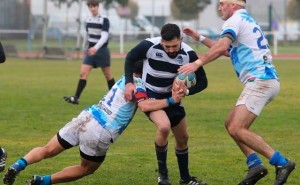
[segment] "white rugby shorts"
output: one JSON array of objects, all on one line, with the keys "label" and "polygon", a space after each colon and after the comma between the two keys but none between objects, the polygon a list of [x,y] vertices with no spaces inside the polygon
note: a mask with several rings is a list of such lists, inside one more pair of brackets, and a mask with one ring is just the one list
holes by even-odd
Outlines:
[{"label": "white rugby shorts", "polygon": [[94,119],[92,115],[85,111],[82,111],[77,117],[72,119],[72,121],[67,124],[59,131],[59,135],[66,141],[72,145],[75,146],[79,145],[81,151],[85,154],[89,156],[102,156],[106,155],[108,149],[111,143],[112,136],[110,132],[102,127],[98,122],[98,121]]},{"label": "white rugby shorts", "polygon": [[279,80],[275,79],[267,80],[261,80],[257,79],[253,81],[248,81],[245,85],[244,89],[240,95],[236,104],[236,106],[241,105],[246,105],[247,109],[251,112],[258,116],[261,112],[265,105],[266,105],[270,102],[278,95],[280,88],[280,84]]}]

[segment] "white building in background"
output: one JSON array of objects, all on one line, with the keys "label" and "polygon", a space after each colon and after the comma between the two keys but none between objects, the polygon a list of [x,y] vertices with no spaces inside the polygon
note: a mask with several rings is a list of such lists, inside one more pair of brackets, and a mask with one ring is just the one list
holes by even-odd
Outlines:
[{"label": "white building in background", "polygon": [[[203,27],[207,27],[212,28],[216,30],[220,30],[223,22],[220,18],[217,13],[217,6],[220,0],[210,0],[213,2],[205,8],[203,12],[200,13],[198,20],[191,21],[187,22],[172,20],[171,15],[171,10],[170,5],[173,0],[135,0],[139,6],[139,14],[147,17],[150,22],[153,22],[160,27],[164,22],[175,22],[182,26]],[[272,12],[273,18],[278,24],[281,28],[286,27],[286,20],[285,9],[288,0],[247,0],[247,9],[250,14],[261,24],[265,25],[269,24],[269,6],[271,2],[273,6],[273,10]],[[79,8],[77,3],[73,4],[71,8],[67,9],[64,5],[59,9],[54,6],[52,2],[48,1],[48,12],[52,17],[56,17],[60,19],[64,22],[74,22],[77,17]],[[43,6],[44,0],[32,0],[32,8],[31,8],[33,15],[43,15]],[[83,1],[82,13],[82,17],[86,17],[89,12],[85,4],[85,1]],[[160,23],[156,20],[161,20]],[[104,10],[102,13],[106,13]]]},{"label": "white building in background", "polygon": [[[285,19],[285,7],[287,6],[288,0],[248,0],[246,8],[251,15],[260,23],[265,24],[269,23],[269,6],[272,2],[273,9],[272,13],[275,20],[282,24],[284,23]],[[173,0],[135,0],[139,5],[141,13],[147,17],[151,17],[152,15],[159,16],[164,16],[170,18],[171,14],[170,5]],[[204,11],[200,13],[198,23],[199,27],[210,27],[220,30],[223,22],[218,15],[217,11],[217,7],[220,0],[210,0],[213,2],[205,8]],[[169,20],[171,19],[166,19]]]}]

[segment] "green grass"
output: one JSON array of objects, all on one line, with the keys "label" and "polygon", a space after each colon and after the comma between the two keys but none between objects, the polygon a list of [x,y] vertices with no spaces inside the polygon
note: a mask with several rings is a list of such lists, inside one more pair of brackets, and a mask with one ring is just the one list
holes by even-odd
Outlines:
[{"label": "green grass", "polygon": [[[10,164],[36,146],[43,146],[62,127],[84,108],[97,102],[103,96],[107,89],[106,83],[100,70],[93,70],[90,76],[85,90],[82,95],[80,104],[76,106],[65,103],[62,98],[65,95],[72,95],[75,90],[79,76],[80,61],[27,60],[23,59],[9,58],[7,62],[0,65],[0,143],[8,152],[7,164]],[[204,179],[211,185],[228,185],[237,184],[244,175],[246,167],[244,157],[227,133],[224,127],[224,120],[228,112],[234,105],[242,89],[242,85],[238,82],[229,60],[221,60],[205,66],[209,82],[208,88],[199,94],[185,98],[183,102],[186,108],[189,134],[190,168],[191,174]],[[121,137],[111,147],[103,164],[93,175],[69,184],[88,185],[97,184],[120,185],[126,184],[145,185],[151,185],[156,184],[157,172],[157,164],[154,149],[154,142],[155,130],[154,126],[142,112],[138,111],[131,124]],[[268,105],[252,126],[253,130],[260,134],[276,149],[286,156],[300,164],[300,130],[299,117],[300,113],[299,82],[300,61],[278,61],[274,61],[281,78],[281,92],[274,102]],[[78,147],[65,152],[58,156],[30,166],[18,176],[15,184],[20,185],[33,174],[48,174],[53,173],[67,166],[79,163]],[[174,138],[170,134],[168,158],[168,165],[172,184],[178,184],[179,174],[176,159],[173,148]],[[273,168],[264,157],[264,162],[270,171],[269,175],[261,181],[258,185],[272,184],[275,177]],[[113,74],[117,80],[123,72],[123,61],[115,59],[112,63]],[[300,170],[295,170],[288,181],[290,185],[298,185],[300,181]]]}]

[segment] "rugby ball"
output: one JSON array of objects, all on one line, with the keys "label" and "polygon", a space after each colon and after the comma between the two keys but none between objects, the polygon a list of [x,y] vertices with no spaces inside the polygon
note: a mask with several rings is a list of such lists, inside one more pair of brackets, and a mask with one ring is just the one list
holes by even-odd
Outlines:
[{"label": "rugby ball", "polygon": [[189,88],[195,85],[196,85],[196,77],[195,73],[190,73],[189,75],[181,74],[180,73],[176,76],[175,80],[176,82],[180,82],[184,83],[187,88]]}]

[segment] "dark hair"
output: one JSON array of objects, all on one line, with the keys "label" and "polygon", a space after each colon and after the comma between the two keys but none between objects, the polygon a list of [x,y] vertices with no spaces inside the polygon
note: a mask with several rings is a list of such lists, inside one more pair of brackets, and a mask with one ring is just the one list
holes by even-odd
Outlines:
[{"label": "dark hair", "polygon": [[139,60],[135,62],[133,68],[133,72],[137,74],[142,74],[143,66],[143,60]]},{"label": "dark hair", "polygon": [[175,38],[181,38],[181,32],[179,27],[178,26],[178,25],[170,23],[168,23],[164,25],[161,30],[161,33],[160,33],[163,40],[170,41],[174,39]]},{"label": "dark hair", "polygon": [[89,5],[94,6],[99,6],[99,0],[87,0],[87,6],[91,6]]}]

